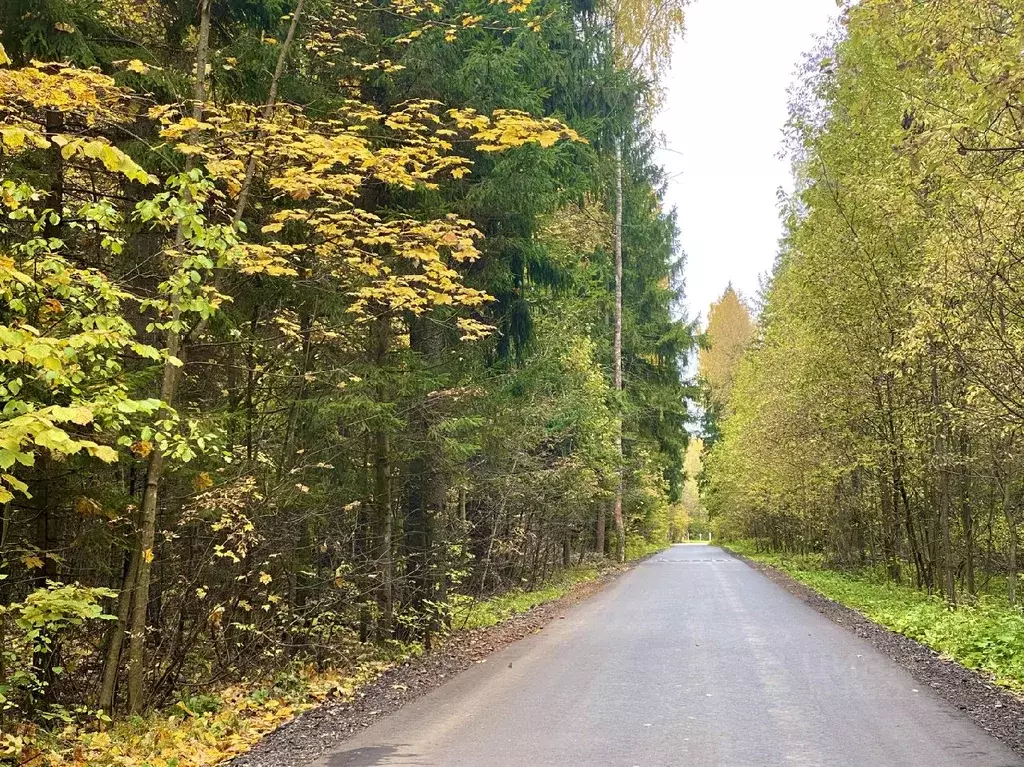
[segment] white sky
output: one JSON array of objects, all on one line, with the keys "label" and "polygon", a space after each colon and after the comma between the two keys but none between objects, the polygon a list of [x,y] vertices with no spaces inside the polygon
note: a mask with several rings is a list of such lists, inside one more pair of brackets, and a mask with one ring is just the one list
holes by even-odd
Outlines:
[{"label": "white sky", "polygon": [[687,256],[685,279],[688,316],[706,319],[709,305],[731,282],[747,298],[756,296],[759,274],[770,272],[781,231],[777,202],[778,188],[791,189],[789,162],[778,158],[787,111],[787,88],[793,81],[803,53],[813,48],[815,37],[825,33],[838,12],[835,0],[696,0],[687,10],[685,38],[675,46],[671,72],[665,78],[666,100],[655,127],[666,136],[667,150],[658,154],[669,178],[667,205],[677,207],[682,247]]}]

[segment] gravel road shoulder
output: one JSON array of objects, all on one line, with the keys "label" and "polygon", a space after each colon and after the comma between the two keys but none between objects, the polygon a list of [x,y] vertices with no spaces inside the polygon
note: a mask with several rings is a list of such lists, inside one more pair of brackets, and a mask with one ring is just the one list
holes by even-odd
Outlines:
[{"label": "gravel road shoulder", "polygon": [[942,698],[963,712],[976,724],[1024,757],[1024,699],[1001,687],[980,674],[944,657],[917,641],[890,630],[870,620],[858,611],[831,600],[777,568],[731,552],[733,556],[749,565],[829,619],[870,642],[876,648],[905,669],[923,686],[929,687]]}]

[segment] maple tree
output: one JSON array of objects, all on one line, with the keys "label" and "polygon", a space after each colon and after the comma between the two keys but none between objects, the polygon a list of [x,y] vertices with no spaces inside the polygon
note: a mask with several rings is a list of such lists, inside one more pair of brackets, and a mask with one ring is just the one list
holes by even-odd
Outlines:
[{"label": "maple tree", "polygon": [[[687,395],[678,364],[693,342],[691,327],[675,318],[674,219],[662,211],[647,119],[652,85],[611,55],[610,35],[591,12],[548,0],[444,7],[433,3],[197,3],[176,16],[161,2],[48,3],[31,14],[18,2],[4,7],[0,77],[0,390],[4,403],[0,427],[0,715],[3,757],[39,758],[40,733],[61,744],[44,759],[76,758],[71,736],[88,762],[127,755],[116,742],[120,714],[168,707],[199,717],[184,689],[263,678],[291,669],[342,667],[370,653],[427,645],[448,628],[455,604],[544,579],[604,543],[603,509],[624,477],[623,552],[666,541],[681,491]],[[622,160],[623,256],[634,266],[623,278],[622,392],[613,390],[610,135],[627,135],[630,148]],[[216,759],[215,748],[190,750],[176,739],[177,758]],[[621,456],[614,448],[618,413],[626,439]]]}]

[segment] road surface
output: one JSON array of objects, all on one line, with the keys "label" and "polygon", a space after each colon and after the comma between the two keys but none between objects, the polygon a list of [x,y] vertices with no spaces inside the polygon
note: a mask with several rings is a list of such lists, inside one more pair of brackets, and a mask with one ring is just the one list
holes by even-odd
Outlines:
[{"label": "road surface", "polygon": [[318,763],[318,767],[364,767],[370,765],[440,765],[456,767],[614,766],[618,767],[780,765],[837,766],[1007,767],[1024,762],[862,639],[835,624],[720,548],[680,544],[645,562],[538,633],[508,647],[342,744]]}]

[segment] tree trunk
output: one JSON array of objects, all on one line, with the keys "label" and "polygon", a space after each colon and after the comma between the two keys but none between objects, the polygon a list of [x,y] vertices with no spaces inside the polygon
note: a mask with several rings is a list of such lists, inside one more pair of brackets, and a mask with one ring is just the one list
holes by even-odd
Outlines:
[{"label": "tree trunk", "polygon": [[[159,446],[154,446],[150,454],[147,469],[146,482],[140,514],[139,549],[140,557],[130,627],[128,685],[130,710],[135,714],[143,710],[144,655],[149,596],[160,484],[164,468],[164,455]],[[199,37],[197,47],[193,111],[193,118],[201,120],[206,90],[206,72],[211,20],[211,0],[201,0]],[[178,384],[178,367],[169,361],[164,364],[159,398],[168,406],[173,406]],[[178,360],[182,339],[176,328],[167,332],[165,348],[169,360]],[[185,235],[180,226],[176,238],[176,246],[180,247]],[[172,326],[177,323],[181,312],[176,306],[172,313]]]},{"label": "tree trunk", "polygon": [[[959,479],[959,501],[961,521],[963,530],[965,550],[965,585],[968,595],[972,598],[976,596],[975,572],[975,545],[974,524],[971,494],[971,478],[970,471],[965,468]],[[971,445],[969,435],[965,431],[962,436],[962,452],[965,467],[970,467],[971,451]]]},{"label": "tree trunk", "polygon": [[1008,601],[1011,606],[1016,605],[1016,589],[1018,576],[1017,553],[1017,519],[1012,488],[1012,478],[1009,472],[1001,476],[1003,493],[1002,504],[1004,516],[1006,520],[1009,534],[1009,570],[1007,578],[1007,591]]},{"label": "tree trunk", "polygon": [[1016,514],[1011,510],[1007,510],[1007,520],[1010,532],[1009,553],[1008,594],[1008,601],[1011,606],[1016,605],[1016,589],[1018,577],[1017,550],[1017,537]]},{"label": "tree trunk", "polygon": [[357,508],[354,528],[353,543],[354,552],[353,557],[360,601],[358,622],[360,642],[367,643],[370,638],[371,622],[370,601],[376,589],[371,575],[375,567],[374,519],[375,515],[370,494],[371,454],[372,435],[367,433],[363,435],[364,448],[360,473],[362,486],[360,496],[362,501]]},{"label": "tree trunk", "polygon": [[877,473],[877,477],[882,518],[883,536],[882,546],[888,577],[897,584],[900,580],[900,566],[896,551],[896,531],[898,531],[898,521],[895,516],[894,507],[895,498],[892,492],[892,486],[886,471],[880,463]]},{"label": "tree trunk", "polygon": [[934,453],[938,470],[938,485],[937,490],[939,513],[939,525],[941,532],[941,547],[943,582],[946,599],[950,605],[955,606],[957,601],[956,594],[955,569],[953,564],[950,524],[951,488],[949,462],[947,452],[948,423],[945,415],[941,410],[938,370],[932,367],[932,386],[933,404],[940,417],[935,436]]},{"label": "tree trunk", "polygon": [[117,677],[120,664],[121,651],[131,609],[134,587],[137,577],[140,557],[138,548],[134,548],[131,553],[129,565],[125,574],[119,598],[116,624],[114,625],[106,651],[98,700],[99,709],[109,714],[113,711],[114,707]]},{"label": "tree trunk", "polygon": [[616,560],[621,563],[625,561],[625,535],[623,517],[623,448],[622,439],[623,425],[621,395],[623,387],[622,364],[622,288],[623,278],[622,245],[623,195],[622,186],[622,149],[620,138],[616,147],[616,187],[615,196],[616,202],[614,240],[615,272],[615,321],[613,359],[617,420],[615,443],[618,462],[613,512],[616,537]]},{"label": "tree trunk", "polygon": [[[434,554],[436,525],[443,511],[446,493],[443,474],[443,460],[442,445],[432,432],[433,406],[428,393],[414,409],[410,418],[409,429],[416,446],[416,455],[410,462],[410,487],[407,497],[406,530],[406,543],[408,550],[409,581],[411,590],[410,605],[425,621],[422,631],[425,646],[429,649],[437,618],[436,611],[429,603],[436,600],[438,584],[438,562]],[[442,340],[438,325],[431,318],[417,317],[410,321],[410,349],[419,353],[424,365],[436,365],[441,352]]]},{"label": "tree trunk", "polygon": [[599,500],[597,507],[597,517],[595,531],[595,551],[603,556],[605,553],[605,539],[606,517],[606,500]]},{"label": "tree trunk", "polygon": [[[272,117],[277,101],[278,88],[302,12],[305,0],[298,0],[292,13],[292,17],[286,37],[280,48],[267,99],[262,110],[262,116],[264,120],[268,120]],[[251,154],[247,163],[244,179],[239,192],[232,223],[236,228],[244,215],[256,168],[256,154]],[[263,135],[262,129],[258,135]]]},{"label": "tree trunk", "polygon": [[[373,449],[374,477],[374,555],[379,577],[378,601],[381,612],[380,634],[384,637],[390,636],[393,626],[393,592],[392,511],[390,449],[389,431],[379,423],[374,432]],[[377,375],[382,376],[389,352],[391,324],[390,318],[382,315],[376,318],[373,325],[373,348]],[[378,408],[385,402],[387,394],[383,380],[377,380],[376,393]]]}]

